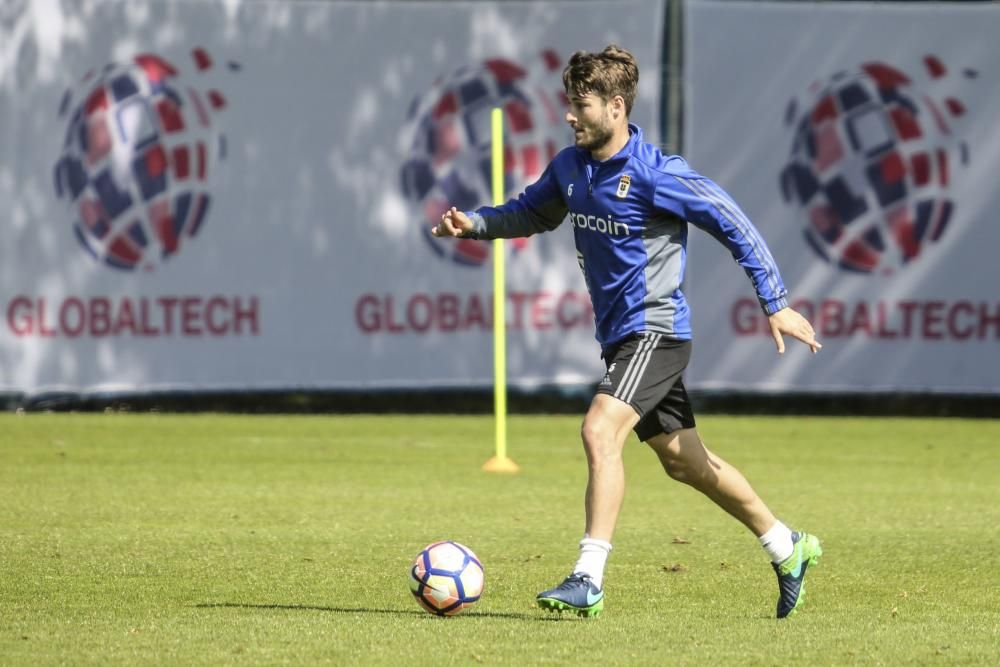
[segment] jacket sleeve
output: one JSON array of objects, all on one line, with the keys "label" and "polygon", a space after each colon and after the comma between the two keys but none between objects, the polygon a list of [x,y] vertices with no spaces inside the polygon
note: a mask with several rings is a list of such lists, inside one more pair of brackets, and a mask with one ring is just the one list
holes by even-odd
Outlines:
[{"label": "jacket sleeve", "polygon": [[567,214],[568,210],[555,177],[553,165],[550,163],[537,182],[527,187],[522,194],[498,207],[482,207],[467,213],[475,226],[473,232],[466,234],[466,237],[485,240],[499,238],[512,238],[523,237],[552,230],[559,226]]},{"label": "jacket sleeve", "polygon": [[727,248],[752,281],[760,304],[765,314],[770,315],[788,306],[788,295],[776,263],[758,230],[729,195],[713,181],[689,170],[684,174],[663,173],[655,189],[654,202],[656,207],[690,222],[713,236]]}]

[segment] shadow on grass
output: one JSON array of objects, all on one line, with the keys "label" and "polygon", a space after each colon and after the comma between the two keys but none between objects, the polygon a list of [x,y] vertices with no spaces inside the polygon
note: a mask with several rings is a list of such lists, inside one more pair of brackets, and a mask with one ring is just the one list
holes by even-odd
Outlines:
[{"label": "shadow on grass", "polygon": [[[357,607],[344,607],[284,604],[260,604],[220,602],[218,603],[199,603],[191,606],[204,609],[219,608],[234,608],[264,610],[315,611],[350,614],[362,613],[372,614],[432,616],[426,612],[417,610],[384,609]],[[454,618],[464,617],[503,618],[521,620],[558,620],[556,619],[542,618],[532,614],[477,611],[470,610]]]}]

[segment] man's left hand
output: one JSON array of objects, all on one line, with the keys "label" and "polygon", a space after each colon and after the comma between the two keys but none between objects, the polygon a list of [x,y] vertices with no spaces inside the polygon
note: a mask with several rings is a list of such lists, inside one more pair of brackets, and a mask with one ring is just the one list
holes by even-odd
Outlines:
[{"label": "man's left hand", "polygon": [[768,320],[771,333],[779,354],[783,354],[785,350],[783,335],[786,334],[801,341],[810,347],[813,354],[823,347],[816,339],[814,329],[806,318],[790,307],[786,307],[769,316]]}]

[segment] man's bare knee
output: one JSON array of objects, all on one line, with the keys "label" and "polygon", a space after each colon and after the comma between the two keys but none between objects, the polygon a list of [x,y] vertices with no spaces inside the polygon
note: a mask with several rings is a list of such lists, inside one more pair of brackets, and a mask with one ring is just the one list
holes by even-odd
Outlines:
[{"label": "man's bare knee", "polygon": [[581,429],[581,436],[586,453],[592,465],[598,460],[621,457],[621,450],[628,432],[637,421],[637,417],[631,407],[624,403],[608,396],[598,395],[584,419]]},{"label": "man's bare knee", "polygon": [[591,466],[600,465],[604,462],[613,459],[621,458],[621,449],[616,440],[614,425],[605,420],[587,417],[584,421],[581,428],[581,435],[586,455]]},{"label": "man's bare knee", "polygon": [[687,484],[693,485],[703,479],[709,474],[708,463],[708,453],[694,429],[683,429],[669,434],[662,434],[649,439],[647,443],[657,455],[664,470],[668,476],[677,481]]},{"label": "man's bare knee", "polygon": [[676,481],[689,484],[695,479],[695,472],[688,464],[686,460],[676,454],[667,453],[660,457],[661,464],[668,476]]}]

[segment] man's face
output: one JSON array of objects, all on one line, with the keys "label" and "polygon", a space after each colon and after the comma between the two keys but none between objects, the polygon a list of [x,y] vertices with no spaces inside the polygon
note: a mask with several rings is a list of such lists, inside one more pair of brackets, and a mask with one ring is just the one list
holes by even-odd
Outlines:
[{"label": "man's face", "polygon": [[574,95],[569,99],[570,105],[566,115],[566,121],[574,129],[576,146],[584,150],[593,151],[599,149],[610,141],[613,136],[613,131],[610,107],[607,102],[598,96],[588,93],[583,95]]}]

